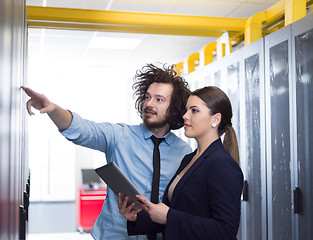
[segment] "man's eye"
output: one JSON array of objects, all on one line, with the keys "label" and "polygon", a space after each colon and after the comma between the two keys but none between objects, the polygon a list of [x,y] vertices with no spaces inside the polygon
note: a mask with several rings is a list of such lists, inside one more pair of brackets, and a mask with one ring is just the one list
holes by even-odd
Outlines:
[{"label": "man's eye", "polygon": [[159,102],[162,102],[164,100],[161,98],[157,98],[158,103]]},{"label": "man's eye", "polygon": [[147,99],[151,99],[150,98],[149,96],[145,96],[146,101]]}]

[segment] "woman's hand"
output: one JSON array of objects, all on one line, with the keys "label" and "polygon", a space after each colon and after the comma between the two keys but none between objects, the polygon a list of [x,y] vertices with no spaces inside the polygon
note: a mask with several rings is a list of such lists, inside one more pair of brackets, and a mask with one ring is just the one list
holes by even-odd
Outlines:
[{"label": "woman's hand", "polygon": [[169,207],[166,205],[162,203],[155,204],[151,202],[142,196],[140,195],[137,196],[137,197],[141,206],[149,215],[152,221],[153,221],[160,224],[166,224],[168,211],[169,211]]},{"label": "woman's hand", "polygon": [[121,193],[119,193],[117,197],[118,199],[118,201],[119,213],[125,218],[129,221],[136,221],[137,217],[137,213],[141,211],[141,209],[137,210],[132,210],[135,205],[135,203],[131,203],[128,207],[127,205],[128,201],[128,196],[125,197],[123,201],[122,198]]}]

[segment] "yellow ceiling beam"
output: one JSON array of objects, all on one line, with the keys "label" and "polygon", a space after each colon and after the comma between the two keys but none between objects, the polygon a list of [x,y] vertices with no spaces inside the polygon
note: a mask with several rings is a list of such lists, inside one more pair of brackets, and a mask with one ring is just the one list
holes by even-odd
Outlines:
[{"label": "yellow ceiling beam", "polygon": [[243,32],[246,18],[235,18],[213,17],[199,16],[149,13],[131,12],[96,10],[82,9],[60,8],[45,7],[27,6],[27,22],[29,27],[39,27],[84,30],[127,32],[150,33],[178,35],[204,36],[213,37],[220,36],[224,31],[235,32]]},{"label": "yellow ceiling beam", "polygon": [[169,29],[154,27],[155,28],[149,27],[115,26],[110,25],[98,24],[81,24],[69,23],[47,22],[32,22],[27,25],[32,28],[39,28],[58,29],[75,30],[92,31],[115,32],[131,33],[148,34],[152,34],[175,35],[191,36],[214,37],[218,37],[224,33],[223,31],[198,30],[190,29]]},{"label": "yellow ceiling beam", "polygon": [[[281,0],[271,7],[264,11],[255,14],[246,20],[244,32],[244,36],[245,46],[263,37],[263,33],[268,34],[281,28],[285,25],[287,25],[301,18],[306,16],[306,7],[311,7],[313,0]],[[190,55],[185,62],[184,69],[189,73],[195,70],[195,60],[199,61],[201,67],[213,61],[213,52],[217,50],[217,56],[220,52],[222,56],[224,56],[225,44],[220,44],[218,38],[218,42],[211,43],[204,47],[200,51],[199,60],[196,58],[198,57],[195,53]],[[270,29],[267,27],[271,27]]]},{"label": "yellow ceiling beam", "polygon": [[285,26],[286,26],[306,16],[306,0],[286,0],[285,3]]},{"label": "yellow ceiling beam", "polygon": [[285,11],[285,0],[281,0],[266,10],[265,11],[265,22],[267,23],[271,23],[275,21],[284,15]]},{"label": "yellow ceiling beam", "polygon": [[174,68],[177,73],[177,75],[181,76],[183,73],[184,66],[184,62],[180,62],[176,64],[175,68]]},{"label": "yellow ceiling beam", "polygon": [[195,52],[197,53],[194,53],[190,55],[185,59],[184,64],[184,69],[187,69],[187,74],[191,73],[191,72],[195,71],[196,66],[199,65],[199,52]]},{"label": "yellow ceiling beam", "polygon": [[211,42],[203,47],[200,51],[199,58],[199,64],[200,66],[204,66],[212,62],[213,62],[214,52],[218,51],[217,50],[217,42]]},{"label": "yellow ceiling beam", "polygon": [[247,45],[261,38],[262,38],[262,24],[265,20],[266,15],[265,12],[260,12],[255,14],[246,21],[245,28],[245,36],[244,41],[245,39],[245,45]]}]

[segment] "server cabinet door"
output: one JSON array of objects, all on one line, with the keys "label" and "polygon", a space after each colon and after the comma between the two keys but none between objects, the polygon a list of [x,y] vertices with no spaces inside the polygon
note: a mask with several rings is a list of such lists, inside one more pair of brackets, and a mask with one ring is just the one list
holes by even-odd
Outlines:
[{"label": "server cabinet door", "polygon": [[233,53],[228,56],[224,57],[223,62],[224,60],[224,64],[222,72],[222,82],[226,82],[225,87],[227,88],[223,89],[228,96],[230,100],[232,107],[233,116],[232,119],[232,125],[236,133],[237,137],[238,143],[240,143],[240,101],[241,91],[240,87],[241,81],[240,77],[241,73],[241,50],[237,50],[237,51]]},{"label": "server cabinet door", "polygon": [[295,88],[294,105],[294,122],[296,123],[294,128],[295,154],[294,156],[297,160],[297,172],[296,185],[299,190],[299,197],[298,202],[295,202],[295,211],[297,214],[297,239],[306,240],[313,239],[313,191],[312,187],[313,183],[313,161],[312,163],[313,152],[312,148],[313,142],[313,109],[311,104],[313,104],[313,14],[296,22],[292,26],[292,40],[293,52],[295,53],[294,60],[294,67],[293,87]]},{"label": "server cabinet door", "polygon": [[[238,146],[240,150],[240,114],[241,90],[240,86],[241,84],[241,78],[240,80],[241,72],[241,50],[237,50],[228,56],[224,57],[221,62],[222,62],[222,69],[221,73],[223,89],[228,96],[231,102],[233,115],[232,120],[232,124],[237,136]],[[242,235],[244,231],[244,229],[242,225],[242,221],[241,221],[239,230],[238,235],[238,239],[242,239]],[[241,158],[241,151],[240,154],[240,160]]]},{"label": "server cabinet door", "polygon": [[293,232],[292,205],[292,166],[290,154],[290,89],[289,85],[291,76],[290,72],[291,66],[291,28],[290,25],[273,33],[265,38],[265,61],[266,111],[267,157],[268,205],[268,240],[287,240],[292,239]]},{"label": "server cabinet door", "polygon": [[200,88],[204,87],[203,73],[203,69],[199,68],[185,76],[186,81],[187,80],[191,91],[193,91]]},{"label": "server cabinet door", "polygon": [[203,77],[204,85],[207,86],[214,86],[214,75],[212,73],[212,67],[211,67],[213,63],[211,63],[203,67]]},{"label": "server cabinet door", "polygon": [[203,67],[203,74],[204,84],[207,86],[215,86],[222,89],[224,92],[225,90],[225,82],[223,82],[222,76],[221,72],[224,64],[223,58],[215,62],[213,62]]},{"label": "server cabinet door", "polygon": [[242,240],[247,240],[251,239],[258,240],[263,240],[267,239],[266,211],[266,172],[265,149],[265,128],[264,95],[264,39],[262,38],[242,49],[242,66],[243,68],[241,77],[242,81],[242,90],[243,98],[241,106],[241,117],[242,121],[240,121],[241,137],[240,149],[241,155],[241,164],[244,174],[246,183],[246,187],[243,194],[241,223],[242,227]]}]

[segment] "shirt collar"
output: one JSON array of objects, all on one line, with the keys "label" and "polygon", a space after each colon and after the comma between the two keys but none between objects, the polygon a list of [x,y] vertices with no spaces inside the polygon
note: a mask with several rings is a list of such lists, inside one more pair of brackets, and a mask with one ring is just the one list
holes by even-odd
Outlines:
[{"label": "shirt collar", "polygon": [[[142,124],[141,122],[140,127],[142,131],[143,136],[146,140],[150,138],[153,134],[143,122]],[[170,131],[164,136],[162,137],[164,138],[166,143],[170,145],[172,142],[173,133]]]}]

